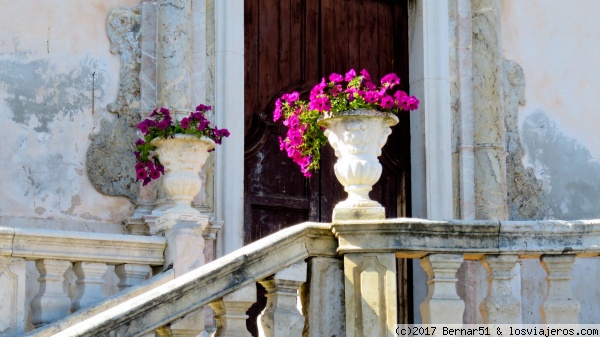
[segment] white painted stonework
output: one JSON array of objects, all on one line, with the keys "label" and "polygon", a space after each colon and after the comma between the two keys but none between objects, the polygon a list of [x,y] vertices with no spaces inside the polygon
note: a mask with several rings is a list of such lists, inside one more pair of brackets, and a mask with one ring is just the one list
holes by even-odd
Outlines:
[{"label": "white painted stonework", "polygon": [[[380,178],[382,171],[382,167],[378,159],[391,131],[390,127],[398,124],[398,119],[395,115],[366,110],[353,110],[341,113],[333,117],[323,119],[318,123],[326,128],[324,132],[338,159],[334,167],[335,176],[343,186],[348,195],[347,199],[337,204],[334,208],[381,207],[379,203],[369,198],[369,193],[373,186]],[[374,135],[379,135],[375,139]]]}]

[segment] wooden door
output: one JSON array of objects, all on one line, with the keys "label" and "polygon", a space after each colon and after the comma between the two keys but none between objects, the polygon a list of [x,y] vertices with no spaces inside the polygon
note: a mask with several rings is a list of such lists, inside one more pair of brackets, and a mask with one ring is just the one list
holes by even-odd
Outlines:
[{"label": "wooden door", "polygon": [[[407,0],[245,0],[245,242],[249,243],[286,227],[306,221],[330,222],[333,206],[346,196],[333,171],[334,155],[330,147],[326,145],[321,164],[322,170],[309,179],[304,177],[297,166],[279,148],[278,136],[285,136],[285,127],[271,120],[275,100],[284,93],[294,90],[306,93],[317,83],[332,72],[344,73],[351,68],[368,70],[375,80],[388,73],[395,72],[402,78],[402,90],[408,91],[408,47]],[[370,195],[385,206],[387,217],[408,216],[410,183],[409,124],[408,114],[400,114],[400,125],[395,126],[382,155],[383,173]]]},{"label": "wooden door", "polygon": [[[297,166],[279,148],[278,136],[285,136],[285,127],[271,120],[275,100],[283,94],[294,90],[307,95],[313,86],[333,72],[344,73],[350,69],[367,69],[375,81],[387,73],[394,72],[400,76],[402,89],[408,92],[408,41],[407,0],[245,0],[245,242],[249,243],[289,226],[306,221],[330,222],[334,205],[346,196],[333,171],[335,157],[331,148],[327,145],[322,156],[321,171],[309,179],[303,176]],[[408,114],[400,114],[400,124],[394,127],[380,158],[383,166],[383,175],[370,194],[371,198],[380,202],[386,209],[386,217],[410,216],[410,135]],[[255,316],[264,308],[263,290],[259,288],[259,302],[250,310],[249,330],[256,336]],[[399,299],[399,322],[406,322],[406,291]],[[399,283],[405,285],[407,274],[400,272]],[[405,261],[399,261],[399,271],[408,270]]]}]

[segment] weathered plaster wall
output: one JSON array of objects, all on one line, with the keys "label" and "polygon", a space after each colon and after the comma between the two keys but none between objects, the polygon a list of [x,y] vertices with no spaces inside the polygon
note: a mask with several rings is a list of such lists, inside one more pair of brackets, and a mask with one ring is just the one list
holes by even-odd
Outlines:
[{"label": "weathered plaster wall", "polygon": [[[600,2],[593,0],[574,0],[567,4],[560,0],[502,0],[502,45],[507,73],[513,82],[513,91],[505,89],[505,101],[518,115],[507,118],[509,149],[508,179],[509,209],[511,219],[541,218],[572,219],[600,218],[600,133],[596,130],[600,122],[600,115],[596,98],[600,82],[597,70],[600,66],[600,33],[597,16],[600,11]],[[600,311],[600,289],[591,275],[600,272],[599,259],[578,259],[574,267],[572,288],[576,298],[582,302],[580,323],[597,323]],[[536,260],[522,262],[523,323],[540,322],[538,306],[545,291],[544,272]],[[519,65],[522,70],[522,79],[519,78]]]},{"label": "weathered plaster wall", "polygon": [[90,144],[91,135],[98,132],[103,120],[114,121],[116,116],[107,111],[107,105],[115,101],[119,83],[119,56],[110,53],[110,44],[106,31],[106,21],[109,11],[116,7],[134,7],[140,0],[103,0],[87,1],[63,0],[24,2],[0,0],[3,9],[0,13],[0,120],[3,132],[3,145],[0,151],[0,224],[52,228],[82,229],[92,231],[120,232],[120,222],[131,213],[133,206],[128,199],[121,197],[108,197],[96,191],[89,181],[86,170],[86,152]]}]

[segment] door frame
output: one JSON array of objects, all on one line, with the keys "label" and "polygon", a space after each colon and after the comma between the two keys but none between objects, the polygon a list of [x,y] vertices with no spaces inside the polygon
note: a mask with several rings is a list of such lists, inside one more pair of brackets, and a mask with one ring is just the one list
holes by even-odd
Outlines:
[{"label": "door frame", "polygon": [[[412,216],[429,219],[452,219],[452,203],[451,116],[449,78],[449,53],[448,0],[409,0],[409,72],[410,94],[418,97],[422,101],[418,110],[411,112],[411,174]],[[244,210],[244,22],[244,0],[215,0],[215,115],[217,125],[225,125],[231,132],[231,137],[216,151],[215,168],[215,219],[224,222],[220,240],[218,256],[226,254],[243,246]]]}]

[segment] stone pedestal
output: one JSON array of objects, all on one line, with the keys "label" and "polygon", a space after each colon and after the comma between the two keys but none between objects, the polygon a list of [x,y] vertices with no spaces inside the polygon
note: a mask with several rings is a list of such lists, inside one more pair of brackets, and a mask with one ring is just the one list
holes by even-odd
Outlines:
[{"label": "stone pedestal", "polygon": [[301,297],[303,301],[302,306],[305,319],[305,331],[308,337],[335,336],[341,337],[345,336],[345,314],[344,305],[345,301],[343,261],[337,258],[327,257],[313,257],[308,261],[309,275],[309,283]]},{"label": "stone pedestal", "polygon": [[15,335],[23,335],[25,331],[25,325],[26,317],[24,303],[25,305],[25,289],[26,285],[25,280],[25,260],[22,259],[0,256],[0,334]]},{"label": "stone pedestal", "polygon": [[346,310],[346,337],[381,336],[396,336],[395,332],[397,321],[396,261],[394,253],[352,253],[344,255],[345,292]]}]

